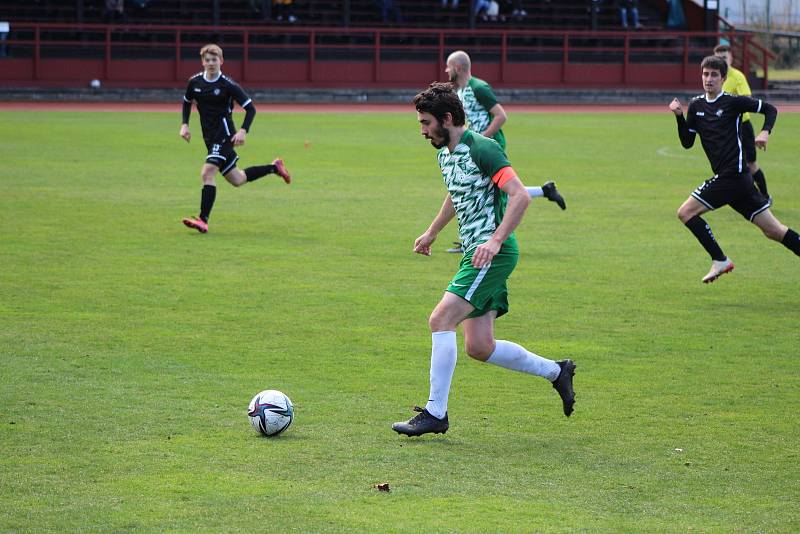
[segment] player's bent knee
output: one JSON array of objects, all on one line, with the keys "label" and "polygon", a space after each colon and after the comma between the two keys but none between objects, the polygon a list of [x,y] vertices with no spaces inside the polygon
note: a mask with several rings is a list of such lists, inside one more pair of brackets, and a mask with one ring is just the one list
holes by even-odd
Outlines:
[{"label": "player's bent knee", "polygon": [[757,215],[752,222],[757,226],[767,238],[781,242],[789,228],[777,220],[768,210]]},{"label": "player's bent knee", "polygon": [[693,218],[702,214],[704,210],[696,208],[698,207],[690,203],[685,203],[678,209],[677,214],[678,219],[684,224],[685,224]]},{"label": "player's bent knee", "polygon": [[471,341],[467,341],[465,344],[465,350],[470,357],[477,360],[486,362],[494,351],[494,347],[492,343],[477,342]]},{"label": "player's bent knee", "polygon": [[438,332],[447,330],[445,323],[439,316],[434,313],[429,317],[428,324],[431,332]]},{"label": "player's bent knee", "polygon": [[247,177],[245,173],[238,168],[234,168],[224,176],[229,183],[235,187],[240,187],[246,183],[247,183]]}]

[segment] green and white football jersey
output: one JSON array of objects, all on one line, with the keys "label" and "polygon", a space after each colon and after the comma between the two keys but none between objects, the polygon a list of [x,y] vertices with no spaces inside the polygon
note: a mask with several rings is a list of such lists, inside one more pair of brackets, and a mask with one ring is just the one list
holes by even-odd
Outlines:
[{"label": "green and white football jersey", "polygon": [[[490,85],[479,78],[471,77],[466,86],[458,89],[457,93],[461,101],[465,111],[468,128],[473,131],[479,133],[484,132],[491,122],[492,116],[489,112],[498,102]],[[503,150],[506,146],[506,141],[501,128],[492,138],[498,143]]]},{"label": "green and white football jersey", "polygon": [[[504,152],[496,142],[467,129],[452,152],[446,146],[438,152],[438,162],[441,169],[445,184],[453,203],[459,227],[459,236],[464,248],[465,252],[490,239],[503,217],[507,203],[507,195],[491,180],[501,169],[511,166]],[[503,244],[518,250],[513,232]]]}]

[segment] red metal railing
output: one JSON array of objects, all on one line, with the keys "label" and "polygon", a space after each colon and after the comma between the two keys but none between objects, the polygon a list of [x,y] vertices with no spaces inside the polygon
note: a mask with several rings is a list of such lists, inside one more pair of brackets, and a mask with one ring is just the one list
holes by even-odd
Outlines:
[{"label": "red metal railing", "polygon": [[[734,32],[691,32],[671,31],[601,32],[579,31],[382,29],[358,28],[267,28],[256,26],[214,27],[145,25],[125,26],[94,24],[52,24],[14,23],[7,44],[11,56],[0,59],[0,82],[56,85],[81,81],[90,75],[110,84],[182,86],[188,72],[200,70],[197,51],[205,42],[218,41],[225,49],[227,64],[233,64],[239,81],[267,86],[370,86],[381,87],[414,85],[444,76],[444,61],[451,50],[464,48],[474,57],[476,74],[499,86],[588,87],[595,85],[610,87],[658,87],[699,86],[698,63],[722,37],[739,44],[744,72],[763,69],[765,85],[771,53],[754,40],[753,34]],[[142,63],[141,79],[129,76],[137,61]],[[264,69],[284,69],[283,76],[265,74]]]}]

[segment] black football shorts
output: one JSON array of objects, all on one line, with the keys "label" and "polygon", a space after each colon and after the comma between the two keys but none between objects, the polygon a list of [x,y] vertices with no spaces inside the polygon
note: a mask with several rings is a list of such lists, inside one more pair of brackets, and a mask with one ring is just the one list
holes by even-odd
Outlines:
[{"label": "black football shorts", "polygon": [[744,217],[750,221],[758,214],[769,208],[770,203],[754,186],[752,177],[749,172],[735,174],[723,175],[716,175],[707,180],[693,191],[691,196],[711,210],[729,205]]},{"label": "black football shorts", "polygon": [[219,142],[212,142],[206,141],[206,145],[208,150],[208,154],[206,158],[206,163],[214,165],[218,167],[220,173],[224,176],[234,168],[239,158],[230,139]]}]

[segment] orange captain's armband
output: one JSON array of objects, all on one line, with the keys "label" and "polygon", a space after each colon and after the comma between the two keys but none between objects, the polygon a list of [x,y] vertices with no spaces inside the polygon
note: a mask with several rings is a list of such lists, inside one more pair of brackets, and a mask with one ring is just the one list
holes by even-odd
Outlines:
[{"label": "orange captain's armband", "polygon": [[492,177],[492,181],[497,184],[498,187],[501,188],[511,179],[517,176],[516,173],[511,166],[506,166],[501,169]]}]

